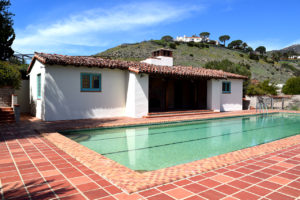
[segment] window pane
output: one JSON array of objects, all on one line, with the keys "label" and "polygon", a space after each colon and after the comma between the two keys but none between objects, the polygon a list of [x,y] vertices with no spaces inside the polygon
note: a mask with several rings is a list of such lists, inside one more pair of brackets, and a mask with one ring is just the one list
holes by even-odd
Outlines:
[{"label": "window pane", "polygon": [[90,76],[88,75],[82,75],[82,88],[90,88]]},{"label": "window pane", "polygon": [[40,98],[41,96],[41,74],[38,74],[37,77],[37,97]]},{"label": "window pane", "polygon": [[99,75],[93,75],[92,78],[92,88],[94,88],[99,89],[100,87],[100,79]]},{"label": "window pane", "polygon": [[226,91],[226,83],[223,82],[222,87],[222,91]]}]

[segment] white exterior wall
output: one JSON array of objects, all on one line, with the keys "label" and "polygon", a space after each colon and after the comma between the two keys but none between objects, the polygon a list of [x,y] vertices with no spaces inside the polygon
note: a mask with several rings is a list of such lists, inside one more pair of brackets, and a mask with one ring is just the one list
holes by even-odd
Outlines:
[{"label": "white exterior wall", "polygon": [[213,110],[217,112],[222,111],[233,111],[242,110],[242,100],[243,80],[241,79],[229,79],[225,81],[231,81],[231,93],[222,93],[222,82],[226,80],[218,80],[212,79],[207,81],[207,108],[211,110]]},{"label": "white exterior wall", "polygon": [[[118,70],[81,67],[61,66],[47,66],[46,71],[46,82],[44,96],[46,97],[45,102],[45,117],[43,118],[45,121],[78,119],[97,118],[124,116],[125,114],[126,77],[127,71]],[[80,74],[83,73],[101,73],[101,84],[102,92],[81,92],[81,83]]]},{"label": "white exterior wall", "polygon": [[21,82],[21,86],[17,91],[16,89],[15,93],[17,96],[17,102],[20,106],[20,112],[23,113],[30,113],[30,98],[28,90],[29,91],[30,91],[29,86],[29,80],[22,80]]},{"label": "white exterior wall", "polygon": [[[241,79],[229,79],[225,81],[230,81],[231,83],[231,93],[225,93],[223,94],[221,90],[221,111],[233,111],[242,110],[242,102],[243,80]],[[221,84],[223,83],[220,80]]]},{"label": "white exterior wall", "polygon": [[140,62],[142,62],[150,64],[165,66],[173,66],[173,57],[159,56],[158,56],[154,58],[149,58],[143,61]]},{"label": "white exterior wall", "polygon": [[146,116],[148,113],[148,100],[149,80],[149,76],[146,74],[136,74],[131,72],[129,73],[128,84],[127,94],[126,103],[126,116],[133,117],[137,117],[135,118]]},{"label": "white exterior wall", "polygon": [[207,81],[207,108],[216,112],[218,112],[220,111],[220,107],[221,101],[220,102],[221,94],[221,83],[223,83],[219,80],[213,79]]},{"label": "white exterior wall", "polygon": [[[44,65],[37,60],[36,60],[34,65],[29,75],[30,75],[29,86],[30,102],[29,100],[30,106],[31,114],[36,117],[40,119],[44,119],[45,109],[44,98],[45,72],[45,65]],[[41,97],[39,100],[37,97],[37,74],[41,74]]]}]

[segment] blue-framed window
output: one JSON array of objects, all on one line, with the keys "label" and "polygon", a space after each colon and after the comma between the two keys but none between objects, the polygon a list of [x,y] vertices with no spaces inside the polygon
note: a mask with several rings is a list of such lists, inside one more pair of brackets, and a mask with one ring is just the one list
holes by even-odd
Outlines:
[{"label": "blue-framed window", "polygon": [[83,73],[81,73],[81,91],[92,92],[100,92],[101,90],[101,74]]},{"label": "blue-framed window", "polygon": [[41,74],[37,74],[37,98],[39,98],[40,100],[41,96]]},{"label": "blue-framed window", "polygon": [[227,81],[223,81],[225,82],[222,82],[222,93],[231,93],[231,82]]}]

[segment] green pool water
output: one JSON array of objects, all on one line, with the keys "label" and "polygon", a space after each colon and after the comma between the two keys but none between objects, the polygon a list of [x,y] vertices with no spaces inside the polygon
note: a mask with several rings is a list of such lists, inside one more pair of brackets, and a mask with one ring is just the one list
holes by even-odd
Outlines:
[{"label": "green pool water", "polygon": [[155,170],[206,158],[269,142],[290,136],[296,135],[300,133],[300,114],[278,113],[275,114],[260,115],[197,121],[141,126],[114,128],[108,128],[63,132],[62,134],[79,143],[121,164],[133,170],[146,171]]}]

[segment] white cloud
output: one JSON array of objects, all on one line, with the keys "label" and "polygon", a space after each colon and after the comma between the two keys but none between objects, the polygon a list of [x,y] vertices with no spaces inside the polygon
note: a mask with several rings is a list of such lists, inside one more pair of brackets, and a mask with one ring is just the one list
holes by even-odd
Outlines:
[{"label": "white cloud", "polygon": [[55,52],[56,48],[61,48],[65,46],[72,46],[69,48],[77,48],[78,46],[93,47],[107,46],[112,38],[105,38],[105,34],[128,31],[127,32],[135,30],[139,28],[147,27],[163,23],[169,23],[181,20],[189,16],[194,11],[200,11],[204,8],[199,6],[195,7],[176,6],[164,3],[153,2],[151,3],[147,3],[129,4],[117,6],[108,10],[100,9],[94,9],[82,12],[81,14],[71,15],[67,18],[55,22],[51,22],[46,25],[31,24],[24,30],[16,30],[17,36],[13,46],[17,50],[22,52],[47,50],[49,52]]}]

